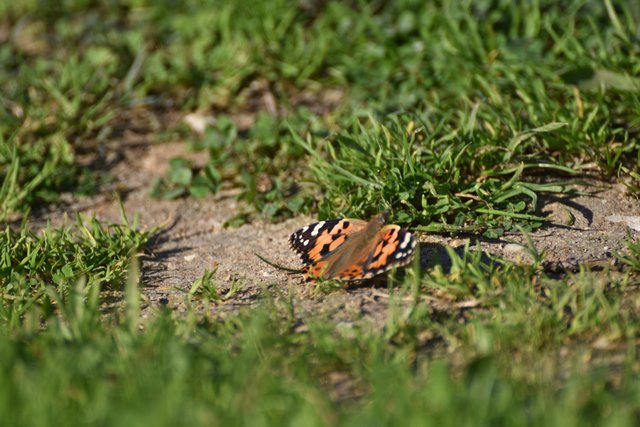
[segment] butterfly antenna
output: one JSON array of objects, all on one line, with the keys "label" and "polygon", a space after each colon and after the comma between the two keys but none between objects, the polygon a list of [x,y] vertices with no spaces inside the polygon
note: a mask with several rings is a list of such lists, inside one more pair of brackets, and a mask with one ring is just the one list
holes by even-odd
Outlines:
[{"label": "butterfly antenna", "polygon": [[254,253],[254,255],[264,262],[273,267],[277,269],[285,271],[292,274],[302,273],[304,271],[301,269],[294,269],[282,266],[266,259],[266,258],[262,256],[257,253]]}]

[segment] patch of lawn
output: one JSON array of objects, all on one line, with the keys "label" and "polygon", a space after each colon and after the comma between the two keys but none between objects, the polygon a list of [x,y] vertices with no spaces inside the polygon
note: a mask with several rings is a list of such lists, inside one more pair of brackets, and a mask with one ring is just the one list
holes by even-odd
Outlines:
[{"label": "patch of lawn", "polygon": [[[420,119],[425,139],[415,142],[417,150],[432,150],[427,144],[437,141],[457,152],[463,146],[468,159],[482,158],[489,172],[497,172],[500,161],[550,164],[609,177],[638,177],[638,136],[638,48],[635,32],[639,19],[637,9],[625,3],[582,1],[523,4],[453,1],[430,3],[406,1],[383,4],[328,2],[298,2],[281,0],[273,2],[182,2],[178,9],[172,2],[76,3],[59,8],[42,6],[39,2],[3,3],[2,25],[9,35],[0,49],[0,87],[3,93],[0,136],[18,148],[15,153],[22,168],[15,185],[18,193],[29,187],[28,197],[17,198],[4,209],[23,210],[37,203],[53,201],[60,191],[91,191],[96,179],[79,166],[78,155],[117,137],[118,122],[140,107],[159,115],[168,110],[221,116],[243,114],[258,118],[250,130],[210,145],[211,135],[190,137],[209,147],[211,161],[202,172],[182,164],[155,193],[163,196],[202,195],[228,185],[241,188],[241,198],[268,217],[280,217],[314,209],[318,200],[337,205],[332,214],[345,212],[344,202],[362,206],[361,194],[333,196],[339,184],[333,180],[324,182],[306,172],[308,160],[285,131],[284,120],[303,140],[311,129],[314,139],[333,131],[353,137],[352,123],[367,114],[386,124],[388,113],[406,113]],[[434,219],[458,226],[469,219],[451,213],[443,218],[426,211],[411,220],[420,225]],[[0,177],[11,176],[12,150],[0,153]],[[514,173],[502,173],[492,177],[497,184],[481,189],[489,192],[509,185]],[[320,193],[300,191],[295,185],[310,178],[320,182]],[[516,141],[518,136],[562,122],[562,128]],[[506,219],[485,218],[471,218],[498,230]],[[352,210],[353,214],[380,208],[381,202]],[[530,182],[533,170],[525,169],[517,183]],[[229,125],[223,120],[207,133],[215,133]],[[399,193],[415,193],[415,187],[400,185]],[[421,207],[420,203],[409,202],[408,216]],[[327,93],[340,92],[339,101],[327,101]],[[359,169],[350,172],[359,176],[373,172]],[[465,163],[459,172],[474,166]],[[434,164],[416,165],[424,170]]]},{"label": "patch of lawn", "polygon": [[371,119],[366,123],[356,123],[351,131],[340,134],[330,141],[298,141],[311,155],[315,181],[324,191],[325,197],[320,206],[323,215],[327,216],[337,211],[349,216],[365,218],[374,214],[381,205],[394,213],[397,222],[422,224],[425,231],[486,231],[489,236],[496,236],[523,223],[539,226],[545,218],[535,215],[539,192],[568,192],[562,182],[526,181],[523,176],[536,171],[572,174],[572,170],[556,162],[551,162],[544,156],[530,155],[530,147],[546,136],[563,126],[557,123],[512,136],[509,141],[503,142],[483,132],[471,133],[459,138],[457,130],[445,135],[438,127],[442,124],[440,120],[406,115],[391,118],[387,124]]},{"label": "patch of lawn", "polygon": [[[260,306],[213,322],[189,305],[185,315],[176,317],[168,309],[159,308],[140,327],[131,328],[131,320],[99,320],[99,304],[82,304],[83,309],[66,310],[59,306],[46,321],[46,328],[31,330],[27,322],[5,324],[0,333],[0,410],[9,425],[43,425],[84,422],[114,425],[187,423],[191,425],[231,424],[292,425],[355,425],[413,423],[423,425],[498,424],[521,425],[631,425],[639,410],[635,336],[639,320],[634,308],[616,304],[626,292],[623,280],[616,286],[604,286],[594,274],[585,272],[559,280],[546,277],[531,267],[521,267],[496,260],[489,264],[469,249],[458,256],[452,253],[454,267],[448,273],[439,268],[425,274],[411,269],[402,283],[392,290],[386,325],[381,330],[359,320],[338,326],[322,315],[297,314],[296,301],[267,296]],[[70,288],[69,303],[89,300],[81,285]],[[126,302],[137,313],[138,287],[128,286]],[[73,324],[92,325],[73,334],[63,332]]]},{"label": "patch of lawn", "polygon": [[[362,4],[356,6],[330,2],[315,10],[292,6],[269,35],[262,32],[264,25],[256,24],[255,37],[248,44],[261,55],[252,62],[257,74],[268,81],[269,93],[281,104],[310,87],[345,87],[343,104],[329,120],[337,131],[335,137],[314,136],[311,159],[316,163],[316,172],[302,176],[318,183],[321,216],[341,214],[365,216],[389,204],[401,207],[400,220],[425,225],[437,220],[441,229],[480,229],[496,235],[520,221],[535,226],[535,199],[543,191],[558,191],[559,185],[539,186],[540,177],[558,180],[558,175],[594,173],[603,177],[637,176],[638,121],[635,115],[640,81],[635,78],[637,44],[632,34],[639,18],[635,9],[620,5],[578,1],[565,4],[473,4],[465,2],[425,3],[408,1],[375,7]],[[276,215],[286,210],[287,184],[275,190],[284,197],[274,199],[267,190],[247,199],[262,211]],[[306,165],[299,152],[288,148],[292,141],[283,134],[275,143],[283,148],[265,162],[271,165]],[[302,44],[314,57],[310,73],[301,72],[296,49],[288,48]],[[241,153],[256,161],[247,143],[225,150],[231,158]],[[372,121],[390,127],[386,149],[379,147],[380,132]],[[404,137],[397,126],[388,125],[398,115],[406,115]],[[396,168],[397,150],[411,157],[411,164]],[[290,131],[306,140],[307,132],[293,119]],[[246,194],[255,194],[251,186],[258,175],[252,173],[252,179],[239,184]],[[280,209],[264,209],[264,199],[271,199]],[[305,37],[299,27],[307,24],[311,37]],[[208,167],[221,169],[214,155]],[[297,80],[286,74],[289,68],[297,71]],[[307,21],[310,10],[317,14],[312,22]],[[373,156],[377,163],[366,163],[367,156]],[[282,91],[284,81],[293,92]],[[403,172],[389,174],[390,166]],[[274,176],[267,166],[265,176]],[[318,170],[317,161],[326,165]],[[333,149],[318,149],[331,144]]]},{"label": "patch of lawn", "polygon": [[121,70],[118,57],[96,43],[82,42],[82,35],[75,32],[79,26],[91,26],[90,22],[73,25],[72,19],[56,24],[45,17],[47,8],[40,9],[37,3],[26,3],[19,6],[4,5],[7,10],[0,21],[9,34],[0,47],[0,84],[2,109],[0,109],[0,180],[12,180],[13,192],[3,200],[4,215],[13,211],[22,211],[39,203],[56,201],[61,192],[89,193],[95,190],[99,179],[79,162],[78,157],[89,153],[96,159],[98,148],[112,130],[111,125],[123,93],[115,83]]},{"label": "patch of lawn", "polygon": [[[0,235],[0,322],[14,328],[27,318],[34,322],[32,326],[36,328],[57,310],[73,303],[76,309],[85,312],[83,299],[91,296],[88,310],[97,310],[98,294],[102,288],[121,289],[127,274],[128,266],[146,244],[150,233],[136,231],[137,223],[129,224],[124,216],[122,225],[115,224],[105,225],[94,218],[86,222],[79,215],[76,224],[72,227],[53,228],[48,226],[37,233],[29,229],[29,224],[25,221],[19,231],[7,226]],[[69,296],[75,292],[75,298]]]},{"label": "patch of lawn", "polygon": [[409,11],[407,3],[399,3],[360,23],[370,29],[363,35],[351,29],[346,40],[362,38],[351,50],[353,58],[335,67],[358,66],[359,73],[351,73],[352,96],[378,112],[400,111],[390,116],[355,120],[327,141],[313,137],[307,146],[315,165],[313,178],[325,196],[319,207],[323,217],[343,214],[365,217],[385,206],[399,211],[397,221],[428,225],[424,230],[487,230],[494,236],[522,221],[535,225],[536,196],[545,191],[563,191],[560,183],[541,185],[541,181],[558,181],[558,176],[592,172],[607,176],[630,173],[626,166],[637,171],[638,143],[638,121],[634,116],[640,83],[634,76],[636,66],[626,53],[639,49],[629,33],[639,18],[632,9],[615,8],[608,3],[574,2],[569,6],[507,4],[500,6],[446,2]]}]

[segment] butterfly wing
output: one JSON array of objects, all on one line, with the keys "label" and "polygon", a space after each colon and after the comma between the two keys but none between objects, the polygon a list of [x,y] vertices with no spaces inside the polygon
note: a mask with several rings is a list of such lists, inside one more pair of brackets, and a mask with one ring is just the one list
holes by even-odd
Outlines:
[{"label": "butterfly wing", "polygon": [[416,245],[416,241],[413,235],[408,231],[403,229],[397,225],[386,225],[379,232],[367,251],[361,253],[341,271],[335,273],[332,277],[344,280],[357,280],[370,278],[383,273],[394,267],[407,265],[411,260],[414,254]]},{"label": "butterfly wing", "polygon": [[322,221],[303,227],[292,234],[289,239],[290,246],[300,257],[305,266],[315,265],[328,255],[335,252],[339,248],[350,238],[356,233],[361,231],[366,227],[367,222],[359,220],[345,219],[335,219],[331,220]]}]

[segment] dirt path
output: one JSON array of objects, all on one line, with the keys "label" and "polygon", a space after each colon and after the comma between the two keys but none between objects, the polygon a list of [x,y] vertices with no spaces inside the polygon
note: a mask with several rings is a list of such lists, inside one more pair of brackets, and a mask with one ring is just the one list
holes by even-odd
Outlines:
[{"label": "dirt path", "polygon": [[[144,145],[126,151],[124,160],[118,163],[110,173],[119,180],[117,187],[124,196],[124,208],[131,219],[138,212],[141,226],[149,228],[162,224],[166,226],[154,240],[150,253],[143,258],[142,279],[146,294],[145,312],[150,313],[154,307],[167,306],[179,312],[184,309],[187,293],[196,279],[205,271],[217,269],[215,280],[223,294],[236,280],[241,290],[226,302],[209,306],[214,315],[222,315],[255,304],[266,291],[288,298],[293,296],[297,310],[319,313],[329,313],[340,323],[365,318],[380,327],[384,322],[389,302],[387,289],[384,285],[372,283],[328,293],[318,292],[313,286],[303,283],[301,276],[288,274],[262,262],[254,253],[259,253],[281,265],[299,267],[298,258],[289,250],[287,240],[290,233],[315,219],[302,217],[276,224],[256,222],[233,229],[225,229],[222,225],[236,213],[236,203],[233,193],[215,195],[201,200],[187,199],[168,201],[151,199],[149,195],[152,180],[165,172],[169,158],[179,154],[190,156],[196,161],[207,161],[185,151],[184,144]],[[612,253],[622,249],[625,236],[629,233],[640,235],[624,222],[613,222],[607,217],[640,215],[640,201],[626,194],[624,186],[599,184],[590,188],[591,195],[568,198],[545,198],[542,211],[550,213],[553,223],[530,235],[536,247],[544,253],[552,268],[573,268],[580,262],[601,261],[606,264],[612,260]],[[421,245],[421,263],[426,269],[438,264],[446,266],[448,262],[445,246],[462,249],[469,239],[418,234]],[[513,260],[528,262],[524,236],[512,235],[496,241],[481,241],[482,250]],[[119,206],[110,193],[105,193],[71,207],[87,213],[94,213],[101,219],[119,222]],[[49,219],[55,222],[62,217],[62,210],[48,214]]]}]

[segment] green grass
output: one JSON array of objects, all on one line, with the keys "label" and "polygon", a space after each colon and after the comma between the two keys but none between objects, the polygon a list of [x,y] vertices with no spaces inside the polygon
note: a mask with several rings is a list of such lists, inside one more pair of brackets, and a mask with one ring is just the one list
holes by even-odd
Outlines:
[{"label": "green grass", "polygon": [[[41,303],[33,294],[20,322],[4,323],[0,337],[0,411],[8,425],[94,424],[111,425],[239,424],[244,425],[383,425],[400,423],[497,425],[633,425],[640,410],[636,337],[640,324],[635,303],[624,304],[631,278],[623,275],[607,284],[600,275],[584,272],[558,280],[535,272],[535,267],[521,267],[495,260],[487,265],[476,252],[466,250],[460,257],[451,252],[453,267],[448,273],[439,268],[427,273],[411,269],[403,283],[392,289],[386,325],[380,330],[360,320],[337,326],[323,314],[299,312],[295,301],[267,294],[258,307],[212,322],[188,303],[200,294],[186,291],[187,313],[177,317],[169,309],[158,307],[144,323],[138,319],[140,295],[134,275],[128,280],[121,315],[108,320],[101,316],[102,293],[91,292],[83,280],[70,288],[48,317],[42,317]],[[16,301],[4,298],[3,307]],[[209,275],[198,285],[213,278]]]},{"label": "green grass", "polygon": [[[378,151],[374,136],[362,137],[352,129],[367,115],[389,128],[398,114],[409,116],[418,132],[413,149],[434,153],[431,159],[416,159],[423,173],[460,176],[468,182],[458,186],[464,192],[472,181],[492,177],[481,191],[503,195],[520,163],[525,167],[516,179],[517,185],[559,177],[548,169],[623,178],[634,192],[638,185],[638,89],[638,46],[635,35],[640,13],[634,5],[604,1],[537,2],[524,4],[453,1],[430,3],[403,1],[387,5],[362,2],[297,3],[282,0],[274,2],[182,2],[178,9],[168,2],[69,3],[65,9],[42,7],[38,2],[3,3],[3,25],[14,32],[1,49],[0,86],[6,106],[0,119],[2,139],[20,148],[15,152],[24,168],[16,181],[16,194],[31,190],[4,207],[5,211],[19,211],[54,200],[61,191],[94,192],[96,178],[78,165],[78,156],[120,136],[119,123],[142,108],[161,117],[167,110],[211,114],[221,120],[202,136],[184,129],[174,135],[208,151],[210,160],[201,172],[184,163],[173,165],[171,174],[154,188],[158,197],[202,196],[229,186],[241,189],[240,197],[265,218],[279,218],[316,210],[321,200],[323,215],[379,210],[385,202],[343,194],[343,176],[310,173],[306,154],[294,140],[311,134],[315,143],[355,138],[367,153]],[[514,208],[493,203],[483,193],[481,202],[469,207],[453,206],[447,215],[423,209],[421,196],[407,201],[407,221],[422,225],[435,221],[458,227],[464,222],[499,231]],[[248,131],[238,132],[226,117],[259,114]],[[450,189],[437,185],[436,177],[426,202],[451,198]],[[11,176],[12,150],[0,152],[3,177]],[[527,205],[514,210],[531,216],[536,211],[531,194],[521,195]],[[402,195],[417,191],[410,178],[395,184]],[[455,164],[443,152],[448,148],[454,154],[466,146],[462,160]],[[375,175],[377,170],[360,164],[352,175]],[[270,98],[280,114],[276,118],[270,114],[263,97]],[[313,179],[319,188],[299,185]],[[330,101],[330,93],[339,93],[337,100]],[[545,188],[529,188],[536,195]],[[467,164],[467,158],[481,160]]]},{"label": "green grass", "polygon": [[[239,131],[231,119],[225,116],[219,117],[215,126],[207,130],[203,136],[190,138],[190,150],[207,152],[209,161],[203,168],[195,169],[186,159],[178,157],[171,160],[169,172],[166,177],[157,180],[153,185],[152,196],[170,199],[187,196],[205,197],[212,192],[217,192],[222,189],[243,188],[238,198],[253,208],[247,215],[256,211],[261,213],[267,218],[285,218],[301,212],[308,212],[315,201],[309,192],[301,191],[301,186],[292,178],[301,176],[303,172],[298,170],[301,166],[293,164],[290,158],[301,158],[304,151],[302,147],[294,143],[288,126],[295,122],[300,129],[308,129],[312,131],[317,122],[310,114],[301,111],[294,117],[290,117],[286,123],[282,119],[264,114],[259,114],[253,127],[241,136]],[[238,218],[244,217],[245,213],[239,211]]]},{"label": "green grass", "polygon": [[[165,307],[149,307],[139,283],[139,256],[153,232],[138,232],[136,222],[114,225],[80,217],[71,225],[36,230],[27,213],[57,201],[65,194],[90,194],[111,177],[100,167],[131,131],[154,143],[180,141],[209,158],[199,169],[183,158],[172,159],[167,176],[150,185],[149,193],[161,198],[200,197],[233,188],[244,203],[232,225],[260,216],[275,220],[299,214],[364,217],[389,208],[395,221],[422,231],[483,233],[487,237],[537,228],[546,220],[538,211],[541,195],[573,191],[571,184],[587,176],[625,183],[634,196],[640,187],[639,108],[640,8],[631,2],[577,0],[564,2],[454,1],[341,2],[249,1],[66,1],[59,8],[45,1],[0,2],[0,291],[0,415],[3,425],[558,425],[636,425],[640,414],[638,354],[640,245],[631,237],[618,257],[624,270],[550,275],[541,267],[544,256],[531,247],[532,265],[516,265],[469,250],[448,253],[453,267],[421,271],[414,265],[402,276],[392,277],[384,326],[376,329],[358,312],[343,313],[350,321],[337,323],[331,313],[308,312],[285,292],[264,292],[257,306],[215,320],[204,311],[232,300],[244,283],[222,290],[213,271],[206,271],[184,294],[184,312],[178,314]],[[191,112],[216,120],[200,134],[174,118]],[[325,284],[316,297],[340,297],[341,287]]]},{"label": "green grass", "polygon": [[[286,16],[298,13],[298,20],[286,19],[268,36],[258,30],[250,45],[263,55],[251,62],[259,76],[273,83],[273,95],[285,104],[311,85],[347,87],[344,105],[325,123],[338,125],[335,136],[326,141],[326,130],[312,136],[311,158],[327,163],[310,174],[305,172],[300,152],[289,148],[292,140],[284,135],[278,139],[280,150],[271,150],[271,159],[257,168],[253,176],[275,177],[283,161],[295,172],[284,177],[290,181],[313,180],[322,195],[320,210],[323,217],[339,214],[368,215],[389,204],[404,211],[398,220],[423,225],[439,222],[445,230],[489,230],[489,235],[498,235],[516,219],[535,227],[536,197],[545,191],[563,191],[561,185],[539,185],[540,178],[559,180],[563,174],[595,173],[605,177],[638,175],[638,122],[633,112],[638,106],[639,81],[635,79],[637,43],[631,34],[639,17],[636,9],[593,2],[573,2],[563,7],[523,5],[517,7],[508,3],[495,7],[452,2],[418,8],[409,1],[374,10],[361,4],[353,9],[330,2],[315,19],[309,30],[313,37],[305,38],[297,27],[304,24],[308,10],[288,10]],[[250,179],[235,184],[244,189],[243,197],[268,217],[288,212],[288,185],[272,185],[258,192]],[[296,49],[287,47],[300,44],[316,54],[313,72],[301,72]],[[230,157],[242,154],[256,160],[253,130],[244,142],[224,150]],[[291,133],[304,140],[309,133],[295,121],[290,125]],[[413,165],[395,166],[404,160],[396,155],[398,145]],[[297,79],[291,82],[283,63],[297,71]],[[278,91],[283,83],[289,82],[294,94]],[[219,169],[217,156],[212,154],[208,167]],[[270,40],[279,36],[279,46],[274,53]],[[301,196],[303,211],[313,199]],[[399,114],[406,133],[395,123]],[[393,129],[381,136],[379,126]],[[366,163],[367,156],[375,156],[377,163]],[[375,117],[361,125],[366,113]],[[373,181],[388,180],[388,188]],[[271,140],[258,135],[259,144]],[[441,185],[451,177],[454,185]],[[268,62],[275,55],[279,61]]]},{"label": "green grass", "polygon": [[37,323],[31,325],[37,329],[38,319],[45,320],[70,304],[75,304],[74,308],[83,312],[84,298],[90,294],[92,303],[89,308],[95,310],[94,316],[98,315],[98,293],[104,287],[116,291],[121,290],[127,274],[128,266],[146,244],[151,232],[137,232],[137,223],[129,224],[125,216],[122,225],[115,224],[105,225],[94,218],[86,222],[78,215],[76,224],[72,227],[53,228],[48,225],[38,233],[31,231],[28,222],[24,222],[18,231],[8,226],[0,235],[0,285],[1,295],[0,318],[3,324],[14,327],[20,325],[27,316],[32,315],[31,320]]},{"label": "green grass", "polygon": [[[637,341],[640,319],[637,314],[637,269],[603,275],[585,270],[559,279],[548,276],[539,268],[543,256],[534,254],[534,264],[526,267],[487,257],[468,247],[460,253],[449,251],[451,267],[422,271],[415,265],[391,284],[386,322],[381,329],[352,312],[350,322],[334,323],[331,313],[305,312],[294,298],[266,292],[256,307],[213,320],[200,308],[223,302],[235,289],[220,293],[214,272],[207,272],[183,293],[186,312],[179,315],[164,307],[151,308],[144,321],[141,317],[142,292],[138,283],[138,255],[150,238],[148,233],[135,232],[136,222],[109,225],[80,219],[68,228],[29,232],[26,224],[19,230],[5,229],[0,247],[2,295],[0,299],[0,411],[7,425],[96,424],[112,425],[239,424],[381,425],[403,423],[497,425],[633,425],[639,413]],[[630,241],[624,260],[640,257],[637,244]]]},{"label": "green grass", "polygon": [[523,177],[536,171],[572,174],[572,170],[562,165],[525,154],[541,135],[560,129],[563,125],[556,123],[514,135],[505,145],[486,135],[470,136],[460,140],[453,134],[439,136],[436,130],[438,123],[421,122],[421,117],[402,115],[391,120],[388,126],[372,119],[364,124],[358,123],[351,132],[345,132],[326,144],[298,142],[306,148],[313,158],[312,168],[317,182],[325,188],[325,197],[319,206],[325,217],[336,211],[350,216],[366,218],[374,214],[381,205],[394,212],[395,222],[421,224],[424,231],[443,231],[462,230],[471,232],[486,231],[489,236],[498,236],[505,230],[516,230],[520,223],[538,226],[546,219],[535,215],[539,193],[548,192],[569,192],[567,183],[556,181],[549,183],[528,181]]}]

